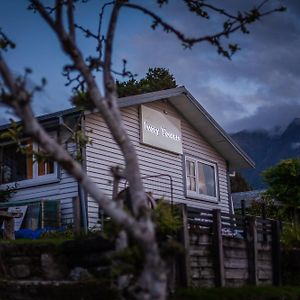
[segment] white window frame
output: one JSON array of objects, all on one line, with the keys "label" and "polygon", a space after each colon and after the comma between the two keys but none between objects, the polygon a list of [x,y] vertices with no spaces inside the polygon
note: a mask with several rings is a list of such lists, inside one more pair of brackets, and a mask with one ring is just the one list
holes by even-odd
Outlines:
[{"label": "white window frame", "polygon": [[[52,174],[38,175],[38,162],[35,158],[33,153],[32,177],[34,178],[30,179],[27,179],[0,184],[0,188],[5,188],[7,187],[19,189],[33,186],[42,185],[50,183],[57,182],[60,180],[59,175],[59,168],[58,164],[55,160],[53,166],[54,171]],[[37,152],[38,150],[38,144],[33,141],[32,142],[32,148],[33,152]],[[12,142],[8,142],[6,143],[2,143],[1,142],[0,147],[6,146],[11,144],[15,144]],[[52,133],[48,133],[51,137],[56,138],[56,132],[50,132]],[[29,139],[22,139],[22,141],[26,141]]]},{"label": "white window frame", "polygon": [[[218,171],[218,167],[217,162],[204,160],[205,159],[201,159],[189,156],[185,156],[184,159],[185,184],[186,196],[189,198],[193,198],[197,199],[210,201],[217,202],[219,201],[219,190]],[[199,193],[199,186],[198,163],[200,163],[208,165],[213,167],[214,169],[215,189],[215,195],[217,196],[211,196]],[[196,180],[196,191],[194,191],[188,190],[187,185],[188,178],[187,167],[187,161],[190,161],[195,163]]]}]

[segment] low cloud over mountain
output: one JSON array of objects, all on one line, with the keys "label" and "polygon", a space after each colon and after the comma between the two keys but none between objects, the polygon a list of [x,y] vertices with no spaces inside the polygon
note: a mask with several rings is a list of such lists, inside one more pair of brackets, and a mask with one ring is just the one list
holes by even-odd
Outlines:
[{"label": "low cloud over mountain", "polygon": [[253,188],[256,189],[262,188],[265,186],[260,175],[262,171],[284,159],[295,157],[300,157],[300,118],[295,118],[280,135],[275,135],[267,131],[241,131],[232,135],[232,137],[248,154],[256,163],[256,168],[251,170],[243,170],[242,173]]}]

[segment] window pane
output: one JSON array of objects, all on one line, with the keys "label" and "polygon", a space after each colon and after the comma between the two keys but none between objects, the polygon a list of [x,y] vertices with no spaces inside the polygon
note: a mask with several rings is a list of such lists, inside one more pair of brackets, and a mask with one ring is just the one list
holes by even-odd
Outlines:
[{"label": "window pane", "polygon": [[190,190],[192,191],[196,191],[196,178],[192,177],[190,177]]},{"label": "window pane", "polygon": [[[38,162],[38,176],[41,176],[49,174],[53,174],[54,172],[54,162],[46,158],[44,159],[40,159]],[[43,150],[42,147],[38,146],[38,151],[42,156],[46,156],[46,154]]]},{"label": "window pane", "polygon": [[54,172],[54,162],[52,161],[47,160],[43,160],[38,162],[38,176],[46,175],[49,174],[53,174]]},{"label": "window pane", "polygon": [[[14,144],[9,144],[11,145],[6,145],[2,147],[1,160],[1,174],[0,181],[1,179],[1,184],[6,183],[24,180],[27,179],[32,179],[32,155],[30,154],[26,155],[17,150],[17,146]],[[32,144],[27,142],[23,145],[29,149],[29,153],[31,153],[30,149]]]},{"label": "window pane", "polygon": [[195,162],[188,160],[186,160],[186,168],[187,176],[195,176]]},{"label": "window pane", "polygon": [[215,173],[215,169],[213,166],[198,162],[198,178],[199,194],[201,194],[216,197],[216,192]]},{"label": "window pane", "polygon": [[187,179],[186,177],[187,190],[192,191],[196,191],[196,173],[195,162],[187,160],[186,161],[186,169]]},{"label": "window pane", "polygon": [[196,171],[195,166],[195,163],[192,161],[189,162],[190,168],[190,175],[195,177],[196,173],[195,175]]}]

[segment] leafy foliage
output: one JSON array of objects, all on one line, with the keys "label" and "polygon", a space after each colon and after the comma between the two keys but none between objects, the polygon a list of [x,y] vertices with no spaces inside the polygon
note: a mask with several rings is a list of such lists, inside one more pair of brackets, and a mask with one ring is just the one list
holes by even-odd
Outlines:
[{"label": "leafy foliage", "polygon": [[269,187],[266,193],[269,196],[276,199],[289,206],[296,207],[300,207],[300,158],[294,158],[290,159],[284,160],[272,167],[263,172],[263,177],[266,183],[268,183]]},{"label": "leafy foliage", "polygon": [[158,67],[154,68],[149,68],[148,72],[147,72],[145,77],[138,81],[134,79],[129,80],[124,82],[117,81],[117,90],[119,97],[123,97],[128,96],[141,94],[151,92],[172,88],[174,88],[177,86],[176,81],[173,75],[168,71],[170,70],[163,68]]},{"label": "leafy foliage", "polygon": [[286,249],[296,248],[300,248],[300,225],[298,225],[294,223],[290,224],[285,224],[283,228],[283,230],[281,234],[281,240]]},{"label": "leafy foliage", "polygon": [[17,145],[21,145],[21,137],[23,133],[23,127],[12,119],[10,119],[10,127],[6,130],[0,134],[0,140],[8,140],[13,142],[17,144]]},{"label": "leafy foliage", "polygon": [[74,95],[71,97],[70,102],[80,110],[85,110],[83,109],[91,110],[95,107],[94,106],[91,100],[86,92],[74,90]]},{"label": "leafy foliage", "polygon": [[[182,246],[177,240],[177,235],[182,223],[178,208],[175,206],[170,204],[163,199],[159,199],[156,208],[150,211],[154,223],[156,228],[156,235],[161,256],[167,261],[172,261],[178,254],[183,252],[184,250]],[[125,290],[129,291],[142,270],[145,258],[140,245],[129,237],[129,245],[124,249],[115,253],[112,257],[112,270],[111,275],[113,280],[115,280],[122,275],[128,275],[129,280],[128,285]],[[112,240],[116,239],[121,228],[115,224],[110,220],[105,223],[104,228],[104,237]]]},{"label": "leafy foliage", "polygon": [[246,208],[246,213],[251,215],[258,216],[262,216],[265,214],[266,218],[268,218],[278,220],[288,220],[287,213],[285,207],[280,206],[276,204],[274,200],[266,196],[262,195],[262,199],[260,201],[254,200],[251,202],[251,206],[248,208]]},{"label": "leafy foliage", "polygon": [[153,219],[157,229],[157,232],[164,235],[173,235],[177,233],[181,225],[181,220],[177,207],[173,205],[171,205],[167,202],[162,199],[158,201],[157,207],[154,209],[153,214]]}]

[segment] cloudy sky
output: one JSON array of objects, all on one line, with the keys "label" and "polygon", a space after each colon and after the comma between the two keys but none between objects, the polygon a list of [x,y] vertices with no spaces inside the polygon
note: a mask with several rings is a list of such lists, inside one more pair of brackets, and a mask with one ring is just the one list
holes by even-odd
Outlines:
[{"label": "cloudy sky", "polygon": [[[128,9],[122,11],[118,26],[114,54],[114,67],[120,70],[122,58],[127,59],[129,69],[140,76],[144,76],[149,67],[166,67],[173,73],[179,85],[184,85],[215,119],[222,126],[230,133],[245,129],[273,129],[277,126],[284,127],[296,117],[300,116],[300,1],[294,0],[280,1],[270,0],[270,8],[281,3],[287,7],[287,12],[270,15],[250,27],[251,35],[234,34],[230,41],[239,43],[242,49],[230,61],[218,55],[213,48],[205,44],[196,45],[192,50],[184,50],[176,38],[158,29],[154,31],[150,28],[151,20],[145,16]],[[22,73],[25,67],[31,67],[34,71],[31,79],[33,83],[38,83],[42,77],[47,77],[48,84],[44,92],[35,96],[34,105],[37,114],[47,113],[70,107],[69,99],[71,92],[64,85],[65,79],[61,74],[63,65],[68,63],[68,59],[61,51],[54,35],[37,14],[26,10],[26,0],[2,0],[0,4],[0,27],[18,45],[16,49],[5,54],[6,59],[16,74]],[[179,0],[172,1],[161,10],[149,0],[139,1],[139,3],[144,3],[179,29],[191,36],[196,36],[215,32],[220,24],[220,17],[213,18],[209,21],[200,20],[188,12]],[[79,23],[90,29],[96,29],[99,9],[103,1],[91,0],[86,4],[80,4],[75,12]],[[219,3],[231,12],[238,10],[245,10],[261,2],[252,0],[234,0],[220,1],[214,0],[210,2]],[[82,51],[86,54],[94,52],[95,46],[91,41],[79,36],[78,40]],[[8,117],[7,110],[1,109],[0,120]],[[108,10],[104,22],[110,14]]]}]

